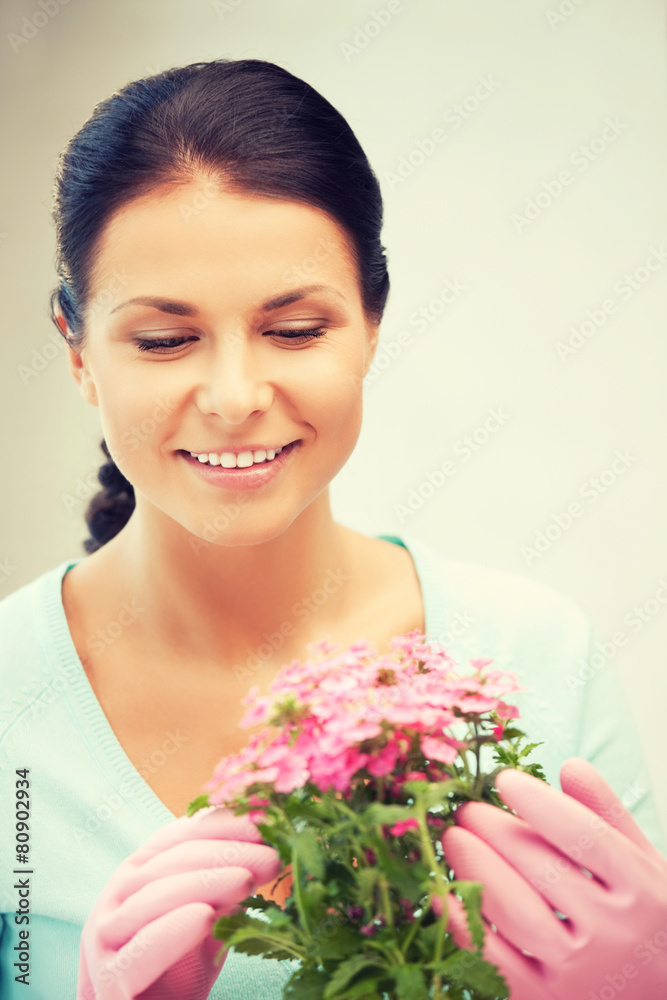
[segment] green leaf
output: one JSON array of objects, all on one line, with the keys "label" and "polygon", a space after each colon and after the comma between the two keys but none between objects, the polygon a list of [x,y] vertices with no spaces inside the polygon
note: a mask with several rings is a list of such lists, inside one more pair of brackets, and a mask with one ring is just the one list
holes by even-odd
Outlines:
[{"label": "green leaf", "polygon": [[430,876],[430,868],[425,862],[413,862],[408,866],[404,860],[390,857],[382,860],[382,868],[389,882],[393,885],[403,898],[409,899],[413,904],[426,892],[430,892],[433,887],[433,881]]},{"label": "green leaf", "polygon": [[298,800],[294,796],[290,796],[283,806],[285,813],[291,821],[299,819],[305,819],[318,826],[326,825],[335,815],[332,811],[329,803],[317,802],[310,799],[306,800]]},{"label": "green leaf", "polygon": [[515,747],[508,747],[496,746],[494,749],[494,760],[500,764],[528,773],[546,782],[547,780],[542,767],[539,763],[527,764],[521,762],[526,757],[537,747],[543,745],[542,742],[527,744],[524,748],[520,749],[520,740]]},{"label": "green leaf", "polygon": [[380,872],[378,868],[374,866],[373,867],[361,868],[357,870],[358,899],[360,905],[370,906],[373,899],[373,894],[377,885],[380,876]]},{"label": "green leaf", "polygon": [[[323,995],[324,1000],[332,1000],[343,995],[347,998],[351,994],[346,991],[344,995],[340,992],[346,990],[355,976],[364,969],[375,970],[377,976],[377,970],[383,968],[383,962],[377,957],[361,954],[357,954],[350,959],[340,964],[331,975]],[[364,994],[357,994],[358,997]]]},{"label": "green leaf", "polygon": [[414,811],[411,806],[403,805],[386,805],[376,802],[371,805],[359,815],[359,821],[362,826],[367,829],[384,824],[392,825],[399,821],[414,817]]},{"label": "green leaf", "polygon": [[[262,894],[258,894],[244,898],[242,902],[243,907],[250,907],[264,911],[275,909],[281,912],[283,912],[279,906],[274,900],[265,898]],[[237,914],[234,916],[243,916],[243,914]]]},{"label": "green leaf", "polygon": [[[293,923],[288,913],[273,900],[267,900],[261,894],[245,898],[241,904],[245,910],[255,909],[264,912],[267,918],[267,922],[264,926],[270,925],[274,929],[285,927]],[[241,911],[234,916],[239,917],[244,921],[238,926],[244,926],[247,919],[255,919],[252,914],[248,914]]]},{"label": "green leaf", "polygon": [[[429,961],[432,956],[436,945],[436,942],[440,936],[439,920],[435,916],[432,922],[421,927],[417,939],[420,949]],[[450,936],[446,935],[445,941],[451,940]]]},{"label": "green leaf", "polygon": [[189,803],[186,810],[186,814],[189,818],[197,812],[197,811],[210,805],[208,794],[201,794]]},{"label": "green leaf", "polygon": [[428,1000],[429,994],[427,981],[422,967],[416,964],[391,965],[387,971],[395,978],[397,1000]]},{"label": "green leaf", "polygon": [[503,737],[505,739],[514,739],[522,737],[525,737],[525,733],[517,728],[515,727],[509,727],[504,730]]},{"label": "green leaf", "polygon": [[404,789],[427,810],[446,802],[450,794],[458,792],[467,797],[468,791],[466,784],[456,779],[450,779],[440,782],[410,781],[404,783]]},{"label": "green leaf", "polygon": [[313,950],[320,959],[340,961],[350,957],[358,949],[360,942],[359,931],[348,923],[343,923],[344,918],[339,914],[330,914],[315,929],[313,933]]},{"label": "green leaf", "polygon": [[301,902],[309,925],[312,925],[314,921],[319,921],[325,914],[326,910],[327,888],[323,883],[312,878],[301,887]]},{"label": "green leaf", "polygon": [[499,745],[493,748],[494,760],[505,765],[512,767],[516,766],[518,759],[517,753],[513,750]]},{"label": "green leaf", "polygon": [[479,949],[483,947],[485,929],[481,914],[481,900],[483,887],[481,883],[470,881],[456,881],[450,884],[450,890],[455,892],[461,897],[466,913],[468,927],[474,946]]},{"label": "green leaf", "polygon": [[325,869],[324,854],[320,843],[315,832],[308,828],[294,834],[291,839],[291,848],[297,859],[299,869],[304,874],[313,874],[318,880],[323,880]]},{"label": "green leaf", "polygon": [[[246,926],[249,920],[253,920],[242,910],[235,914],[228,916],[220,916],[214,924],[212,930],[214,937],[221,940],[227,941],[237,930]],[[255,923],[260,926],[260,921],[256,919]],[[261,926],[266,927],[265,924]]]},{"label": "green leaf", "polygon": [[275,930],[293,924],[289,916],[284,910],[279,907],[266,910],[271,927]]},{"label": "green leaf", "polygon": [[477,991],[475,1000],[505,1000],[509,995],[509,989],[505,980],[494,966],[479,955],[464,949],[460,949],[443,961],[427,963],[426,968],[434,972],[438,972],[449,979],[453,984]]},{"label": "green leaf", "polygon": [[[231,916],[222,916],[214,923],[212,931],[214,938],[225,941],[226,947],[251,955],[260,955],[266,958],[282,959],[302,957],[303,950],[296,941],[294,928],[274,930],[265,922],[241,912]],[[238,921],[243,921],[241,926]]]},{"label": "green leaf", "polygon": [[543,781],[548,783],[547,778],[540,764],[534,763],[536,764],[526,765],[522,766],[521,770],[532,775],[537,778]]},{"label": "green leaf", "polygon": [[322,970],[309,968],[305,969],[297,969],[283,988],[283,999],[288,1000],[321,1000],[325,988],[329,979],[329,975]]},{"label": "green leaf", "polygon": [[379,985],[381,980],[376,977],[366,977],[347,988],[344,994],[344,1000],[385,1000],[386,994],[379,992]]},{"label": "green leaf", "polygon": [[338,858],[333,858],[329,856],[325,856],[325,873],[323,881],[333,889],[332,883],[338,883],[341,887],[349,888],[355,885],[355,876],[360,869],[355,869],[354,875],[347,865],[343,864]]},{"label": "green leaf", "polygon": [[255,956],[261,956],[262,958],[279,960],[288,959],[293,959],[297,957],[292,950],[281,946],[279,942],[272,940],[265,935],[256,933],[250,928],[244,928],[237,931],[232,939],[224,941],[228,948],[232,948],[236,951]]}]

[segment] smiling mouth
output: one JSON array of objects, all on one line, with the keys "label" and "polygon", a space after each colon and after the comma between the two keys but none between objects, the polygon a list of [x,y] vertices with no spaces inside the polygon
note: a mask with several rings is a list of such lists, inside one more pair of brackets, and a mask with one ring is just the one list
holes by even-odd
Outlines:
[{"label": "smiling mouth", "polygon": [[205,467],[218,468],[225,471],[246,470],[258,467],[264,467],[273,463],[280,455],[284,455],[293,449],[301,440],[297,439],[278,449],[257,449],[253,451],[210,453],[194,453],[181,449],[181,454],[198,462]]}]

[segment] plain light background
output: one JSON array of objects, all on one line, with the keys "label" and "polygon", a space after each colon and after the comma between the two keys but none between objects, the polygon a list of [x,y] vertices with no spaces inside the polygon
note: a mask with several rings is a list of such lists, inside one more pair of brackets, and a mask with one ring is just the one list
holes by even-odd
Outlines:
[{"label": "plain light background", "polygon": [[[666,472],[667,161],[664,4],[659,0],[398,0],[315,2],[300,0],[67,0],[9,0],[0,13],[3,161],[0,216],[4,362],[0,371],[3,487],[0,526],[0,598],[68,557],[83,555],[84,513],[102,459],[98,411],[82,402],[48,316],[48,295],[55,283],[51,193],[56,155],[100,101],[132,79],[197,60],[256,57],[279,63],[317,88],[348,119],[372,163],[386,200],[384,232],[392,285],[375,366],[365,386],[365,423],[357,449],[331,488],[336,519],[368,534],[407,531],[447,556],[512,571],[550,584],[585,610],[604,643],[622,632],[627,642],[614,653],[630,711],[639,723],[665,828],[667,584]],[[423,484],[449,459],[451,473],[437,490]],[[503,415],[484,430],[491,410]]]}]

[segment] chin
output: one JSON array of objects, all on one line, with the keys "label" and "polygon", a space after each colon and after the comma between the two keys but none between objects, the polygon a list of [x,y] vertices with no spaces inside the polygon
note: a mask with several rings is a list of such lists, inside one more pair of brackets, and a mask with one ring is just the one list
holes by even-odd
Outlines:
[{"label": "chin", "polygon": [[288,529],[297,515],[280,517],[274,509],[258,511],[255,517],[237,503],[232,502],[224,505],[222,510],[202,524],[189,526],[183,525],[190,534],[192,548],[198,550],[215,546],[222,548],[262,544],[280,536]]}]

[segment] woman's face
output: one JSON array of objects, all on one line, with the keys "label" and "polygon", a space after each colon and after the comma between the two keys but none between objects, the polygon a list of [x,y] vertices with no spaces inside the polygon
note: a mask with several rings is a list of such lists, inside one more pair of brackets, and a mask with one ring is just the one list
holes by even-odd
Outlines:
[{"label": "woman's face", "polygon": [[[379,331],[363,314],[358,280],[344,230],[324,212],[310,206],[234,193],[211,183],[195,182],[158,189],[125,205],[110,220],[103,233],[93,268],[85,320],[86,340],[80,355],[69,351],[71,368],[87,401],[99,407],[104,436],[114,461],[135,489],[137,505],[162,512],[196,536],[223,545],[260,542],[280,534],[324,490],[352,452],[361,427],[363,379],[371,362]],[[271,460],[260,453],[281,446],[286,450]],[[228,455],[216,464],[223,453],[242,454],[235,470]],[[212,455],[209,466],[189,453]]]}]

